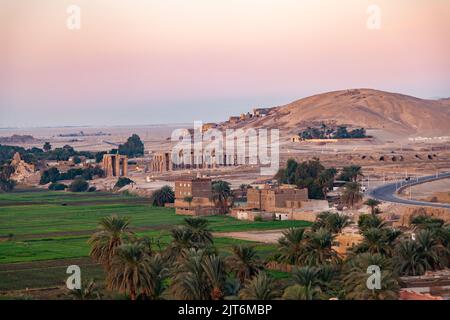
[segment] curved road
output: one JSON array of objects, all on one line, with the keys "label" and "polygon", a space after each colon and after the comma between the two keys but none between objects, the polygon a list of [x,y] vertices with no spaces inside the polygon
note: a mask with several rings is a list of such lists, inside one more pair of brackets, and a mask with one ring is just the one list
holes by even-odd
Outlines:
[{"label": "curved road", "polygon": [[444,208],[450,208],[450,204],[438,203],[427,202],[423,201],[411,200],[397,197],[397,191],[400,189],[415,185],[430,182],[447,178],[450,178],[450,173],[443,173],[436,177],[435,175],[431,176],[422,177],[417,180],[414,180],[407,182],[405,180],[400,188],[399,187],[398,183],[392,183],[380,186],[373,189],[369,191],[369,196],[378,200],[396,203],[409,205],[422,206]]}]

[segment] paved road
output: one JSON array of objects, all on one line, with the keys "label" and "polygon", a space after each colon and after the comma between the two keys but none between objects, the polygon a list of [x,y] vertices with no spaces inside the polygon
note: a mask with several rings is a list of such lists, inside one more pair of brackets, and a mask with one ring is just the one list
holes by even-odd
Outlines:
[{"label": "paved road", "polygon": [[[397,197],[397,191],[400,187],[400,183],[392,183],[384,185],[375,188],[369,191],[369,196],[378,200],[402,204],[419,206],[423,206],[443,208],[450,208],[450,204],[436,203],[406,199]],[[403,181],[402,187],[412,186],[415,185],[438,180],[446,178],[450,178],[450,173],[441,173],[438,178],[435,175],[431,176],[422,177],[417,180],[412,180],[408,182]]]}]

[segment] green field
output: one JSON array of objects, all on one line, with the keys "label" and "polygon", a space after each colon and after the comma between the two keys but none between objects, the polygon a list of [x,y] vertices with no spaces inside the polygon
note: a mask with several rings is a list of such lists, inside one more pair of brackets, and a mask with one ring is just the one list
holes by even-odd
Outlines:
[{"label": "green field", "polygon": [[[158,238],[163,243],[167,243],[169,239],[168,232],[174,225],[182,223],[183,217],[175,214],[174,209],[151,207],[144,199],[105,193],[81,194],[50,192],[20,192],[8,194],[0,194],[0,264],[8,263],[83,257],[88,255],[89,248],[86,242],[90,235],[94,232],[100,218],[113,214],[129,217],[131,221],[131,226],[137,234]],[[241,221],[225,216],[214,216],[209,218],[211,231],[220,232],[281,229],[291,227],[306,226],[307,222],[297,221],[287,221],[253,222]],[[230,246],[232,241],[239,240],[221,239],[216,239],[217,245],[221,247]]]},{"label": "green field", "polygon": [[[42,287],[59,284],[64,274],[64,267],[41,266],[47,262],[88,257],[89,251],[87,241],[96,228],[100,218],[113,214],[129,217],[131,221],[131,227],[137,235],[152,237],[165,247],[170,241],[169,231],[172,227],[183,222],[184,217],[176,215],[174,209],[151,207],[146,199],[122,195],[103,193],[78,193],[35,191],[0,194],[0,290],[10,290],[28,287]],[[293,227],[308,226],[308,222],[298,221],[283,221],[255,222],[240,221],[227,216],[214,216],[206,218],[210,221],[210,229],[214,232],[222,232],[283,229]],[[232,244],[247,243],[241,240],[226,238],[215,238],[215,244],[222,254],[229,254]],[[253,243],[262,258],[275,253],[275,246],[261,243]],[[103,273],[98,266],[86,266],[87,274],[98,275]],[[44,270],[52,270],[52,272],[39,272]],[[281,279],[284,274],[277,274]]]}]

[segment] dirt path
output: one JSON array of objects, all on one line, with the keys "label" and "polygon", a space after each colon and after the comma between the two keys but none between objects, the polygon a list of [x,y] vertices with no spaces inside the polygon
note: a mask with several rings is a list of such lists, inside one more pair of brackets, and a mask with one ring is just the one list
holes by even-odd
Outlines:
[{"label": "dirt path", "polygon": [[235,232],[213,233],[214,237],[219,237],[236,239],[264,243],[273,244],[277,243],[279,238],[282,237],[283,230],[270,230],[268,231],[257,231]]}]

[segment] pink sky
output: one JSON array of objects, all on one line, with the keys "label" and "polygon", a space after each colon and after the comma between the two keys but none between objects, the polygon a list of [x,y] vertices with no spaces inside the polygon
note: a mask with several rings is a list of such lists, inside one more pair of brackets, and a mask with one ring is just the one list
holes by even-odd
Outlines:
[{"label": "pink sky", "polygon": [[[256,106],[276,106],[316,93],[347,88],[366,87],[409,94],[425,98],[450,97],[450,2],[446,0],[381,0],[377,1],[355,0],[132,0],[29,0],[25,1],[3,0],[0,5],[0,126],[35,126],[137,124],[220,120]],[[73,31],[66,29],[66,8],[71,3],[81,7],[81,30]],[[369,16],[365,11],[370,4],[377,4],[382,12],[380,30],[370,30],[365,26]]]}]

